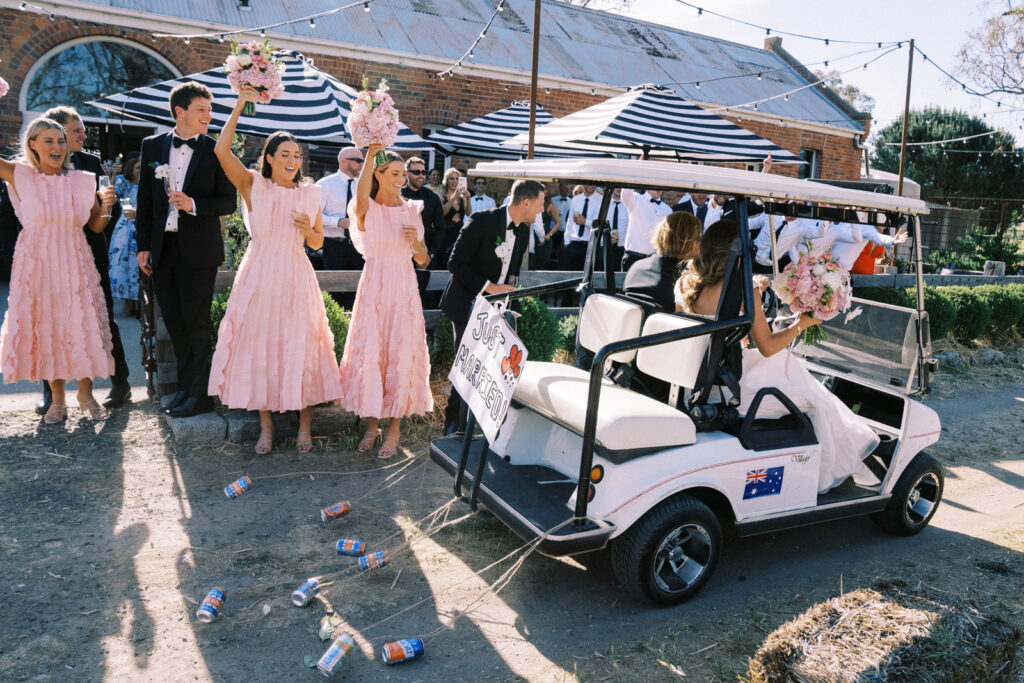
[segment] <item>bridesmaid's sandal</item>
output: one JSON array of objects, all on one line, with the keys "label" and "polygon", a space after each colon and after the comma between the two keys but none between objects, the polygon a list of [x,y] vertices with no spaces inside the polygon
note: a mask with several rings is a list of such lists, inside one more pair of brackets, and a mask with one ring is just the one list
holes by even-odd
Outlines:
[{"label": "bridesmaid's sandal", "polygon": [[[384,437],[381,448],[377,451],[377,457],[380,459],[389,459],[393,457],[397,454],[397,449],[399,445],[399,437],[389,435]],[[389,446],[387,445],[389,441],[393,442],[395,446]]]},{"label": "bridesmaid's sandal", "polygon": [[59,424],[65,421],[66,417],[66,407],[62,404],[52,403],[44,416],[43,422],[47,424]]},{"label": "bridesmaid's sandal", "polygon": [[365,453],[372,450],[377,440],[381,435],[381,431],[379,428],[374,431],[366,431],[357,446],[357,451]]},{"label": "bridesmaid's sandal", "polygon": [[80,403],[80,407],[89,413],[90,418],[95,421],[103,421],[108,419],[110,415],[109,411],[98,403],[95,398],[92,398],[84,404]]},{"label": "bridesmaid's sandal", "polygon": [[264,432],[262,431],[254,449],[254,452],[259,455],[265,455],[271,453],[273,446],[273,432]]},{"label": "bridesmaid's sandal", "polygon": [[313,449],[313,443],[311,437],[311,432],[307,431],[299,431],[296,442],[296,450],[301,453],[310,453]]}]

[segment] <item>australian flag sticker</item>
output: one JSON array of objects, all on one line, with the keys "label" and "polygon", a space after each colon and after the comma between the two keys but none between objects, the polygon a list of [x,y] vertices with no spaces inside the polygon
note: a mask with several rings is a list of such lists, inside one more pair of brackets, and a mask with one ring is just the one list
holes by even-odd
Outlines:
[{"label": "australian flag sticker", "polygon": [[782,486],[784,473],[784,465],[779,467],[756,469],[747,472],[743,496],[744,500],[763,496],[780,494]]}]

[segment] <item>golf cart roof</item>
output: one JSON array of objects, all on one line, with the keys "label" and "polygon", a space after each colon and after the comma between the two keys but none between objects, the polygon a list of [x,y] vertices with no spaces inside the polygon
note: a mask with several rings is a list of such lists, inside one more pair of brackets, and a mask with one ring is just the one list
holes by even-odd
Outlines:
[{"label": "golf cart roof", "polygon": [[784,201],[810,202],[846,208],[870,209],[916,215],[929,213],[926,203],[915,199],[849,189],[777,175],[721,167],[646,160],[616,159],[568,159],[555,159],[482,162],[469,171],[470,175],[494,178],[518,179],[525,178],[551,182],[557,181],[627,187],[649,187],[732,195],[740,195]]}]

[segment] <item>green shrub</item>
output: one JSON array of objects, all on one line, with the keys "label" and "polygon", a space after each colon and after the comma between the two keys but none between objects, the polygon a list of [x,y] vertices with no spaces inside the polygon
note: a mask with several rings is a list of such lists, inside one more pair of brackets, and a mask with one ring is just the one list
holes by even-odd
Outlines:
[{"label": "green shrub", "polygon": [[[925,286],[924,291],[925,310],[928,314],[930,336],[933,341],[941,339],[947,336],[953,328],[956,322],[957,310],[954,304],[945,293],[946,287],[938,288]],[[903,292],[906,299],[905,306],[916,309],[916,288],[906,288]]]},{"label": "green shrub", "polygon": [[575,348],[578,324],[578,315],[571,315],[563,318],[558,322],[560,337],[560,348],[571,353],[575,353]]},{"label": "green shrub", "polygon": [[[1024,284],[1011,284],[1006,286],[1006,288],[1014,298],[1020,301],[1024,301]],[[1023,315],[1016,325],[1018,333],[1024,334],[1024,317]]]},{"label": "green shrub", "polygon": [[882,303],[905,307],[915,307],[912,298],[903,290],[891,287],[859,287],[854,290],[854,296],[865,299]]},{"label": "green shrub", "polygon": [[975,292],[974,288],[961,286],[943,287],[943,292],[950,300],[956,308],[956,321],[952,330],[955,338],[962,343],[968,343],[984,334],[992,316],[992,312],[985,300]]},{"label": "green shrub", "polygon": [[991,285],[973,288],[975,292],[989,305],[992,316],[985,334],[993,340],[1001,337],[1018,324],[1024,314],[1024,296],[1005,286]]},{"label": "green shrub", "polygon": [[550,362],[562,339],[558,322],[545,304],[539,299],[534,296],[521,300],[522,314],[518,322],[518,335],[528,350],[529,360]]},{"label": "green shrub", "polygon": [[442,313],[432,330],[431,349],[431,367],[439,367],[452,362],[455,354],[455,343],[452,322]]},{"label": "green shrub", "polygon": [[[329,325],[334,337],[334,351],[336,358],[340,363],[343,353],[348,331],[350,316],[346,314],[345,309],[335,302],[327,292],[321,292]],[[211,304],[211,318],[214,332],[211,342],[211,356],[216,346],[217,336],[219,326],[224,316],[231,289],[229,286],[225,291],[215,295]]]}]

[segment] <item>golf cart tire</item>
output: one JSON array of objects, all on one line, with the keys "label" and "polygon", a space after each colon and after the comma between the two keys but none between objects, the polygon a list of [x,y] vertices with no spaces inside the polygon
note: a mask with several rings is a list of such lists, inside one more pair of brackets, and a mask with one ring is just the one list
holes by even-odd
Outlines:
[{"label": "golf cart tire", "polygon": [[[613,570],[619,583],[636,598],[649,600],[666,606],[681,603],[699,592],[714,570],[720,555],[723,542],[721,526],[714,512],[701,501],[689,495],[680,494],[661,503],[646,514],[613,543],[611,555]],[[675,565],[682,556],[683,564]]]},{"label": "golf cart tire", "polygon": [[907,536],[913,535],[924,529],[934,515],[943,494],[944,478],[941,465],[931,456],[923,452],[916,455],[899,478],[893,490],[892,497],[884,510],[872,514],[871,519],[881,528],[892,535]]}]

